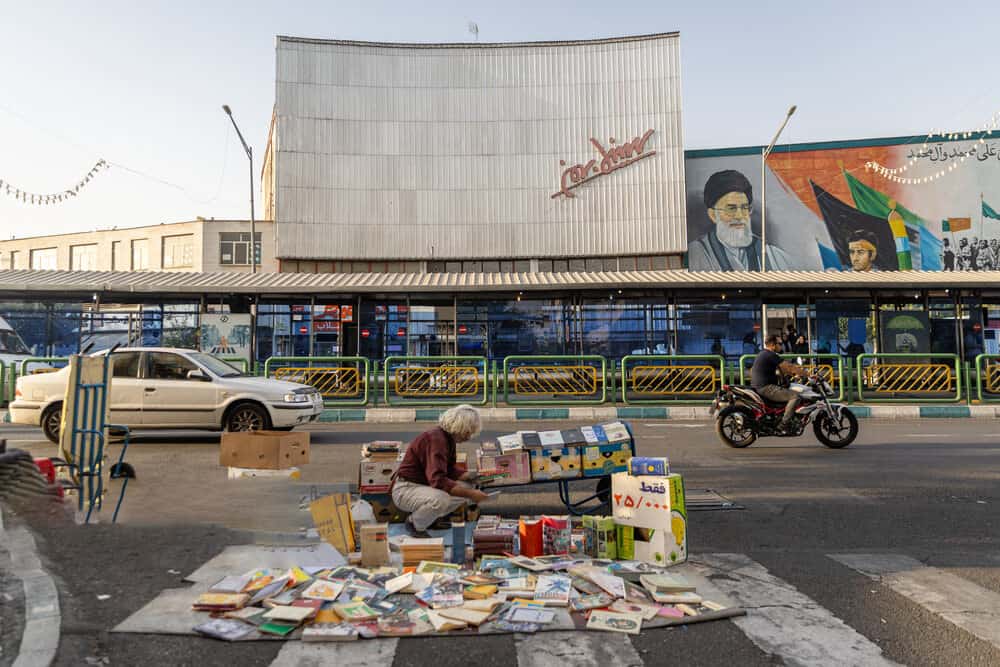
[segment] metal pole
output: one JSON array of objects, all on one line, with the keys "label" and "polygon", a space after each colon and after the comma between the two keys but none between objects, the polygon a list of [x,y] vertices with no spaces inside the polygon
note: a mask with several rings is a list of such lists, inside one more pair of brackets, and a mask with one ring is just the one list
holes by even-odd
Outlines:
[{"label": "metal pole", "polygon": [[797,106],[793,105],[789,109],[784,119],[767,148],[762,151],[761,176],[761,271],[765,273],[767,269],[766,262],[766,162],[767,158],[774,147],[780,135],[787,124],[791,116],[795,113]]},{"label": "metal pole", "polygon": [[254,178],[252,148],[247,143],[233,117],[230,107],[226,105],[221,106],[230,119],[235,130],[248,157],[250,172],[250,207],[251,241],[250,247],[251,259],[251,274],[256,273],[257,265],[255,228],[254,197]]}]

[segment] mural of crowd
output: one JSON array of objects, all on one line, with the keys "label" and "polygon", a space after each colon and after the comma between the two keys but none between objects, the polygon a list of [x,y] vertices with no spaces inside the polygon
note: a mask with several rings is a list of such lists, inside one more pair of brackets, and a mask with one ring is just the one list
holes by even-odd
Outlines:
[{"label": "mural of crowd", "polygon": [[[780,146],[770,155],[767,167],[767,246],[762,254],[760,226],[760,148],[687,151],[686,161],[688,236],[688,269],[699,271],[761,270],[762,258],[768,270],[823,270],[868,271],[922,270],[975,271],[1000,270],[1000,215],[990,204],[1000,202],[1000,139],[996,136],[939,142],[929,149],[921,137]],[[918,182],[904,183],[882,177],[867,166],[874,162],[891,167],[907,164],[909,177]],[[944,177],[929,177],[944,170]]]}]

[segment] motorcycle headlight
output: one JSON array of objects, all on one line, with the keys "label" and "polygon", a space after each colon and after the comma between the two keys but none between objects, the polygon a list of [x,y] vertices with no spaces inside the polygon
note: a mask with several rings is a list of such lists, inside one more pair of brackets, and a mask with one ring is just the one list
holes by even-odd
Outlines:
[{"label": "motorcycle headlight", "polygon": [[285,394],[283,398],[284,402],[289,403],[304,403],[310,401],[310,397],[306,394],[301,394],[292,393],[288,394]]}]

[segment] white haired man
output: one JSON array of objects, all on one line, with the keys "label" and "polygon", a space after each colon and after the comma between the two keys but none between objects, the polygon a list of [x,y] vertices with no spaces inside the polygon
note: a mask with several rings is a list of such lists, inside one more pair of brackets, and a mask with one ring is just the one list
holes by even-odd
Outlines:
[{"label": "white haired man", "polygon": [[416,536],[426,537],[428,527],[444,528],[449,527],[442,520],[467,502],[480,503],[488,497],[465,481],[474,478],[474,473],[460,473],[456,468],[456,444],[470,439],[481,431],[481,422],[478,410],[468,405],[461,405],[448,410],[441,415],[438,426],[419,435],[410,443],[394,479],[391,491],[393,502],[399,509],[411,513],[407,520]]}]

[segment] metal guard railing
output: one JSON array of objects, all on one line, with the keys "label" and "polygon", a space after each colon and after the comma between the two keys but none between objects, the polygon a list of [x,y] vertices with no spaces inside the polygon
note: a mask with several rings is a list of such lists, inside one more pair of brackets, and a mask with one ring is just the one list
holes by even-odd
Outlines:
[{"label": "metal guard railing", "polygon": [[364,405],[368,403],[369,395],[369,360],[364,357],[271,357],[264,363],[264,376],[312,386],[317,389],[324,398],[324,402],[333,405]]},{"label": "metal guard railing", "polygon": [[725,359],[720,355],[628,355],[621,359],[621,396],[624,404],[675,402],[702,402],[710,400],[725,382]]},{"label": "metal guard railing", "polygon": [[387,405],[413,404],[424,404],[431,405],[456,402],[485,405],[488,399],[488,375],[489,361],[484,357],[468,356],[431,357],[427,356],[399,356],[385,358],[383,366],[383,394]]},{"label": "metal guard railing", "polygon": [[957,355],[937,353],[880,353],[857,355],[857,392],[859,401],[902,402],[917,399],[924,402],[959,402],[962,397],[962,365]]},{"label": "metal guard railing", "polygon": [[606,401],[608,394],[608,376],[607,359],[598,355],[517,355],[506,357],[503,362],[503,388],[505,402],[512,405],[523,404],[545,405],[560,404],[600,404]]}]

